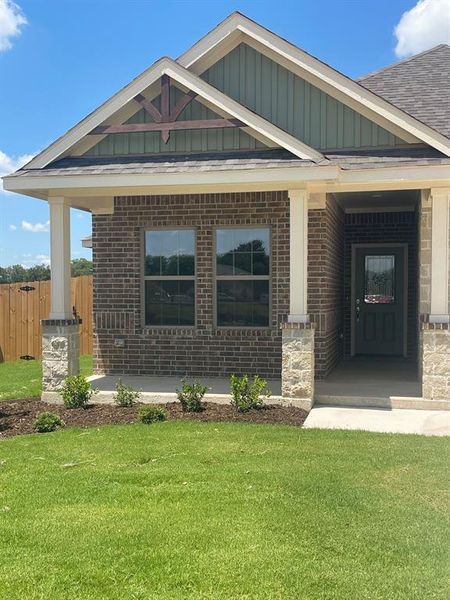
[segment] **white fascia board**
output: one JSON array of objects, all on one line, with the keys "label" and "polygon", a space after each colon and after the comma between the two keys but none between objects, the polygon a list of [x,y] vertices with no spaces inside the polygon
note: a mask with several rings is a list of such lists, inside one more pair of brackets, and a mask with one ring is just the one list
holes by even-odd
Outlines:
[{"label": "white fascia board", "polygon": [[162,70],[164,65],[168,59],[163,57],[119,91],[67,132],[59,138],[43,151],[23,167],[29,169],[39,169],[43,168],[58,158],[71,147],[79,141],[97,126],[101,124],[119,110],[127,103],[149,86],[162,75]]},{"label": "white fascia board", "polygon": [[415,190],[434,187],[438,188],[447,187],[450,180],[450,165],[424,165],[420,166],[377,168],[370,169],[340,170],[339,177],[336,181],[312,181],[306,185],[310,191],[332,193],[349,192],[404,190]]},{"label": "white fascia board", "polygon": [[81,195],[86,194],[86,190],[103,189],[113,189],[116,195],[121,195],[123,189],[145,189],[149,193],[153,187],[170,187],[186,185],[197,185],[256,184],[264,184],[268,183],[279,184],[290,183],[293,188],[295,183],[301,184],[310,181],[337,180],[339,170],[337,166],[326,165],[321,166],[272,168],[268,169],[247,169],[201,172],[196,171],[189,173],[184,172],[145,174],[110,174],[27,176],[9,176],[4,178],[4,188],[8,191],[26,194],[28,189],[33,191],[46,190],[57,195],[65,195],[61,190],[66,190],[67,195]]},{"label": "white fascia board", "polygon": [[353,170],[343,170],[334,164],[326,166],[293,167],[182,173],[73,175],[74,176],[11,176],[3,178],[5,190],[44,199],[52,195],[61,195],[76,199],[104,196],[188,193],[204,193],[305,188],[319,192],[341,192],[348,191],[416,189],[435,187],[447,187],[450,180],[450,165],[396,167]]},{"label": "white fascia board", "polygon": [[224,43],[226,36],[237,30],[249,38],[301,69],[312,77],[322,82],[348,99],[352,108],[358,105],[365,114],[369,110],[394,125],[399,136],[402,130],[408,134],[408,140],[418,139],[437,149],[446,155],[450,157],[450,140],[435,130],[421,122],[395,106],[329,66],[293,45],[277,35],[238,13],[234,13],[221,24],[186,52],[178,58],[178,62],[186,68],[193,69],[196,62],[205,58],[207,52],[208,44],[211,52],[216,47]]},{"label": "white fascia board", "polygon": [[417,183],[425,180],[430,181],[435,181],[444,184],[450,182],[450,165],[420,165],[422,166],[388,167],[369,169],[363,169],[341,170],[339,180],[344,183],[350,183],[383,182],[403,182],[406,184]]},{"label": "white fascia board", "polygon": [[205,35],[186,51],[182,55],[178,57],[177,62],[184,67],[188,68],[195,63],[197,63],[205,56],[209,55],[214,48],[225,43],[228,39],[232,38],[231,47],[239,36],[239,26],[243,16],[236,12],[227,17],[212,30]]}]

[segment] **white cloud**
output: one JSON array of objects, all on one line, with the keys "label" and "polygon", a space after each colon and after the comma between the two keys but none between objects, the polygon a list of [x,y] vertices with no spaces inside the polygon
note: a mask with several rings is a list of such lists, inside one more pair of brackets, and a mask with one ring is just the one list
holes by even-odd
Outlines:
[{"label": "white cloud", "polygon": [[28,23],[20,7],[15,3],[10,0],[0,0],[0,52],[8,50],[12,47],[11,38],[18,36],[21,32],[21,27]]},{"label": "white cloud", "polygon": [[32,255],[28,254],[24,254],[23,257],[27,260],[22,260],[22,265],[24,268],[28,268],[32,266],[38,265],[42,265],[49,266],[50,264],[50,256],[43,254]]},{"label": "white cloud", "polygon": [[10,156],[0,150],[0,193],[8,193],[3,190],[3,183],[1,177],[8,175],[12,173],[21,167],[32,159],[36,154],[27,154],[16,156]]},{"label": "white cloud", "polygon": [[399,22],[394,31],[397,41],[395,52],[398,57],[405,57],[416,54],[442,43],[450,43],[450,0],[419,0],[413,8],[403,13]]},{"label": "white cloud", "polygon": [[21,223],[22,230],[35,233],[42,232],[47,232],[49,231],[50,221],[46,221],[45,223],[36,222],[38,223],[33,223],[23,220]]},{"label": "white cloud", "polygon": [[10,230],[13,231],[17,230],[17,226],[13,224],[10,224],[9,227]]}]

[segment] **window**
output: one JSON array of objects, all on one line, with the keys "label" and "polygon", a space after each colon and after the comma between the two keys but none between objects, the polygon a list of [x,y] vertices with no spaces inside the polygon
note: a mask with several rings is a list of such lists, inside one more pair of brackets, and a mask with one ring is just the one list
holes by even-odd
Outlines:
[{"label": "window", "polygon": [[171,230],[145,231],[145,324],[160,326],[179,326],[195,324],[195,231],[188,229]]},{"label": "window", "polygon": [[270,301],[270,230],[266,228],[238,228],[236,229],[219,229],[216,233],[216,286],[217,326],[246,327],[269,327]]},{"label": "window", "polygon": [[393,304],[395,300],[394,284],[395,278],[395,255],[365,256],[365,281],[364,302],[367,304]]}]

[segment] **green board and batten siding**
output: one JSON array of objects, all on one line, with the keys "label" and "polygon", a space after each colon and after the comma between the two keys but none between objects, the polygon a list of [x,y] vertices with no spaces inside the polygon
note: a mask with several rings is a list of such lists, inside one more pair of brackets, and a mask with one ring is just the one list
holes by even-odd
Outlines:
[{"label": "green board and batten siding", "polygon": [[[241,44],[200,76],[210,84],[312,147],[322,150],[393,146],[406,143],[345,105],[245,44]],[[167,144],[163,143],[159,132],[134,133],[109,135],[88,151],[86,155],[117,155],[176,152],[196,152],[264,148],[263,144],[241,130],[217,130],[173,131]],[[180,120],[218,118],[216,114],[195,100],[183,111]],[[151,117],[143,110],[139,110],[127,123],[151,122]],[[182,93],[172,86],[171,102],[172,108]],[[154,103],[159,105],[159,96]]]},{"label": "green board and batten siding", "polygon": [[[91,156],[103,156],[151,153],[184,152],[197,152],[239,150],[251,150],[257,148],[266,148],[262,143],[238,128],[226,129],[194,130],[184,131],[180,130],[172,131],[167,145],[162,141],[160,132],[145,132],[108,135],[85,154]],[[181,114],[178,120],[189,120],[223,118],[194,99]],[[142,108],[126,122],[131,123],[138,123],[153,122],[152,117]],[[171,110],[178,100],[184,93],[172,85],[170,97]],[[159,110],[160,104],[160,96],[153,101]]]}]

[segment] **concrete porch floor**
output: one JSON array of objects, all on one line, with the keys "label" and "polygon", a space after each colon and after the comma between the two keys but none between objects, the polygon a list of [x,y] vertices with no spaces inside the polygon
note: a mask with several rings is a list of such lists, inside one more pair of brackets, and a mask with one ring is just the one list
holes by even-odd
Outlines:
[{"label": "concrete porch floor", "polygon": [[[314,406],[337,406],[398,409],[450,410],[450,401],[427,401],[422,398],[421,384],[419,380],[416,365],[409,361],[393,358],[357,358],[342,361],[325,380],[315,382]],[[98,391],[95,397],[95,402],[112,402],[119,377],[125,385],[129,385],[141,392],[141,402],[160,403],[176,401],[176,388],[181,385],[181,376],[168,377],[115,375],[98,375],[88,378]],[[187,379],[203,381],[209,388],[205,398],[206,402],[229,403],[231,398],[229,377],[198,377]],[[269,403],[290,404],[309,410],[311,406],[310,401],[300,399],[289,402],[281,396],[281,381],[277,379],[267,381],[272,394]]]},{"label": "concrete porch floor", "polygon": [[447,408],[438,403],[431,405],[422,399],[422,391],[416,364],[412,362],[397,358],[373,357],[360,357],[341,361],[325,380],[315,382],[315,403],[320,405],[335,406],[353,406],[385,408]]}]

